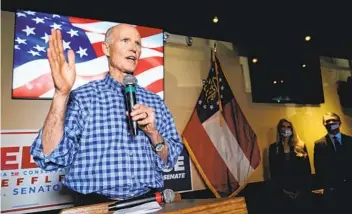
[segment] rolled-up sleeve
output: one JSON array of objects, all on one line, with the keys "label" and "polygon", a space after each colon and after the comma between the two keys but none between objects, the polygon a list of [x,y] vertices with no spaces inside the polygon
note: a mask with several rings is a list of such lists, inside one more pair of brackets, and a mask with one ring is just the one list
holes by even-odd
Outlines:
[{"label": "rolled-up sleeve", "polygon": [[161,128],[159,131],[160,135],[161,135],[168,146],[168,154],[167,163],[165,163],[159,155],[155,153],[157,162],[157,166],[159,170],[168,169],[173,168],[175,165],[177,160],[183,149],[183,144],[179,135],[176,128],[173,117],[168,109],[165,105],[163,105],[162,112],[162,123]]},{"label": "rolled-up sleeve", "polygon": [[48,171],[55,171],[60,170],[68,166],[72,163],[77,152],[79,148],[79,140],[81,133],[83,125],[82,110],[81,112],[80,106],[76,100],[75,100],[73,95],[71,95],[68,102],[64,125],[64,130],[63,135],[60,141],[54,151],[48,155],[45,155],[43,152],[42,140],[43,134],[43,129],[40,129],[38,135],[35,139],[31,147],[30,152],[36,164],[42,169]]}]

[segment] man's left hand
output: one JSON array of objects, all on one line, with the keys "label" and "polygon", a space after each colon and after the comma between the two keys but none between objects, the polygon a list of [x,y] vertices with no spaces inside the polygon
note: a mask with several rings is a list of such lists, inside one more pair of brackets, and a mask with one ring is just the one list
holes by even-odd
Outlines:
[{"label": "man's left hand", "polygon": [[[136,104],[133,108],[133,109],[131,113],[132,120],[137,121],[138,124],[141,130],[143,130],[149,137],[150,138],[153,145],[157,145],[156,144],[164,141],[162,137],[158,132],[155,121],[155,113],[154,109],[148,106],[140,104]],[[163,150],[162,151],[158,153],[161,157],[164,162],[166,163],[168,162],[167,158],[168,154],[168,146],[167,142],[165,142],[165,146]],[[128,112],[125,113],[128,115]]]},{"label": "man's left hand", "polygon": [[156,126],[155,123],[155,113],[154,109],[148,106],[141,104],[136,104],[133,108],[133,109],[131,113],[132,120],[137,121],[137,123],[142,130],[149,136],[151,136],[157,132]]}]

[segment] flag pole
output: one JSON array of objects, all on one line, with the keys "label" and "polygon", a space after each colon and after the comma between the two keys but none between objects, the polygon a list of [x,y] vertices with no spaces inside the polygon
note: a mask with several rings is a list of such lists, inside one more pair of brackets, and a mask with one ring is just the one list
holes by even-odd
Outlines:
[{"label": "flag pole", "polygon": [[222,117],[222,113],[223,111],[221,99],[220,95],[219,80],[218,70],[216,58],[217,47],[216,46],[216,42],[214,42],[213,59],[215,68],[217,83],[218,103],[219,101],[219,112],[220,110],[219,121],[221,127],[223,123]]}]

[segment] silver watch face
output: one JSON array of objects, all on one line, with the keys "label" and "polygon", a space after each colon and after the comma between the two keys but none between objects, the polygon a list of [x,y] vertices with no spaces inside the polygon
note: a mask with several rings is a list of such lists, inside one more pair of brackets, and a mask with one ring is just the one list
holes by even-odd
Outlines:
[{"label": "silver watch face", "polygon": [[163,150],[164,146],[164,144],[162,143],[158,144],[157,144],[155,148],[156,151],[159,152]]}]

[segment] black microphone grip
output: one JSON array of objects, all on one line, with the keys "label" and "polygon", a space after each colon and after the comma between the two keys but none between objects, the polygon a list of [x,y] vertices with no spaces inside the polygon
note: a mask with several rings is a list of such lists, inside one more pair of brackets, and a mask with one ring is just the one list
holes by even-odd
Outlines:
[{"label": "black microphone grip", "polygon": [[146,194],[147,195],[137,196],[137,197],[119,201],[116,202],[108,205],[108,210],[111,211],[116,211],[116,210],[128,208],[140,205],[151,202],[156,202],[160,204],[165,203],[171,203],[175,201],[176,200],[180,200],[181,198],[179,194],[177,195],[170,189],[166,189],[162,192],[157,192],[150,194],[152,195]]},{"label": "black microphone grip", "polygon": [[156,201],[155,197],[147,197],[149,198],[144,198],[136,200],[126,201],[121,201],[121,203],[116,203],[109,207],[109,211],[115,211],[117,210],[129,208],[140,205],[142,204],[151,202]]},{"label": "black microphone grip", "polygon": [[128,117],[130,128],[132,132],[132,133],[135,137],[137,134],[137,130],[138,126],[137,125],[137,121],[133,121],[131,116],[130,115],[131,111],[132,112],[133,107],[136,103],[136,93],[135,95],[136,87],[133,85],[126,85],[125,90],[126,103],[128,111]]}]

